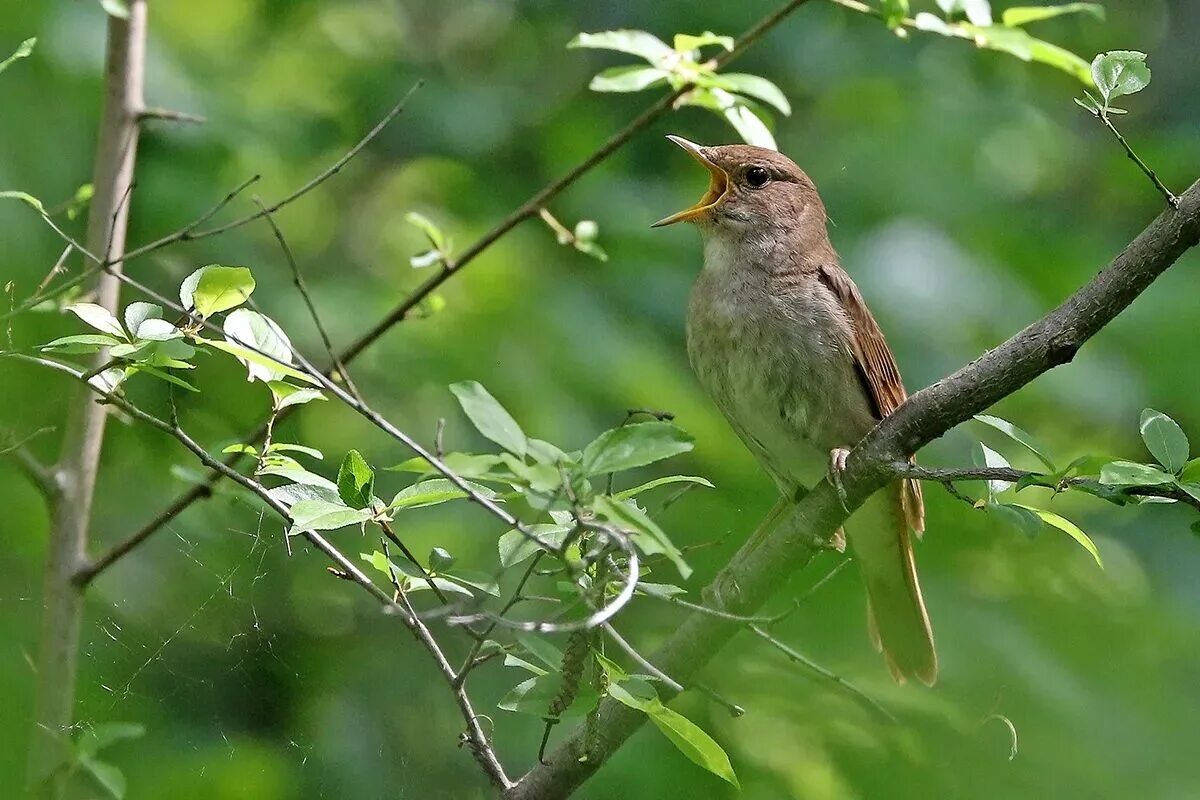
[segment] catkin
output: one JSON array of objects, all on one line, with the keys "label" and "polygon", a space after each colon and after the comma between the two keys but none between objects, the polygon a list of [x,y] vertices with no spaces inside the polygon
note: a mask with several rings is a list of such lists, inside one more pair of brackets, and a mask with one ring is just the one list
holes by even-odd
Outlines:
[{"label": "catkin", "polygon": [[549,703],[547,714],[548,718],[557,719],[571,704],[577,695],[587,656],[590,650],[591,632],[586,630],[576,630],[569,635],[563,655],[561,667],[562,681],[559,691]]}]

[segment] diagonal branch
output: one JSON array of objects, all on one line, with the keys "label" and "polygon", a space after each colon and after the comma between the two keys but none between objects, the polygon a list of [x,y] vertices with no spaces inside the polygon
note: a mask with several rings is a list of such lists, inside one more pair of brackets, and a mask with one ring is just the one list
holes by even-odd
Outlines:
[{"label": "diagonal branch", "polygon": [[[955,373],[916,394],[882,422],[852,450],[842,477],[846,505],[827,481],[817,485],[796,506],[792,516],[753,548],[744,546],[703,592],[707,605],[741,615],[751,614],[797,569],[807,564],[852,511],[895,476],[895,463],[1056,366],[1069,362],[1081,346],[1131,304],[1155,279],[1200,240],[1200,185],[1199,181],[1180,197],[1180,208],[1162,211],[1108,266],[1053,311]],[[585,749],[585,731],[579,728],[542,763],[536,766],[506,794],[507,800],[556,800],[569,796],[615,752],[645,721],[645,714],[607,699],[601,706],[596,724],[598,741]],[[740,628],[739,624],[696,612],[686,619],[651,658],[659,669],[686,683]]]}]

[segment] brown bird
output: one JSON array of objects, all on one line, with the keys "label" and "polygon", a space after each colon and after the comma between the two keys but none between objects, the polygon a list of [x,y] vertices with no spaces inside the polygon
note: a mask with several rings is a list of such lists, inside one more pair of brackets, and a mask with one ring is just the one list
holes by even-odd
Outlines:
[{"label": "brown bird", "polygon": [[[852,279],[842,268],[827,232],[825,207],[810,177],[791,160],[775,151],[747,145],[702,146],[676,136],[668,136],[709,171],[710,187],[696,205],[655,223],[655,227],[686,221],[697,224],[703,240],[704,265],[691,293],[687,323],[687,349],[694,372],[730,424],[779,487],[781,498],[767,520],[779,520],[803,483],[798,470],[813,448],[830,455],[830,478],[837,488],[848,450],[907,398],[899,370],[883,335]],[[931,628],[917,577],[910,531],[924,532],[924,507],[919,483],[907,480],[886,487],[865,504],[848,526],[848,539],[867,586],[869,634],[898,682],[912,675],[930,686],[937,677],[937,663]]]}]

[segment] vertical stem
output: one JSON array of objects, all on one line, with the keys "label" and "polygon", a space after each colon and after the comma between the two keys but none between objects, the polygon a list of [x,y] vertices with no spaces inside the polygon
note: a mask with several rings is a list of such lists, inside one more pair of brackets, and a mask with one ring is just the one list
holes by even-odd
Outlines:
[{"label": "vertical stem", "polygon": [[[56,474],[63,491],[53,503],[43,597],[43,616],[37,669],[34,729],[29,761],[29,780],[45,797],[62,798],[66,787],[66,773],[60,768],[69,752],[84,593],[71,578],[85,561],[90,514],[106,418],[106,408],[91,401],[87,386],[80,386],[73,397]],[[146,31],[146,0],[130,0],[127,20],[109,16],[104,81],[104,100],[93,173],[94,194],[90,207],[86,240],[88,249],[113,261],[111,269],[118,272],[124,248],[138,139],[138,116],[143,106],[143,79]],[[97,280],[96,303],[116,312],[120,283],[115,276],[106,272]],[[107,361],[107,352],[96,354],[95,366]]]},{"label": "vertical stem", "polygon": [[1170,191],[1153,170],[1140,158],[1113,124],[1108,115],[1103,109],[1097,114],[1103,123],[1115,137],[1128,156],[1148,178],[1173,209],[1179,210],[1179,198]]}]

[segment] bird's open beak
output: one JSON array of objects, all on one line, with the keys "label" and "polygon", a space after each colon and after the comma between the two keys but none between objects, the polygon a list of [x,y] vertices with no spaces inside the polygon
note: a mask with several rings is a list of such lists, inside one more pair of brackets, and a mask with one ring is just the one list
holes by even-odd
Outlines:
[{"label": "bird's open beak", "polygon": [[724,197],[729,185],[729,181],[727,173],[705,156],[703,147],[679,136],[667,135],[668,139],[685,150],[709,172],[710,182],[708,189],[696,204],[682,211],[655,222],[651,227],[658,227],[695,219],[703,215],[711,209]]}]

